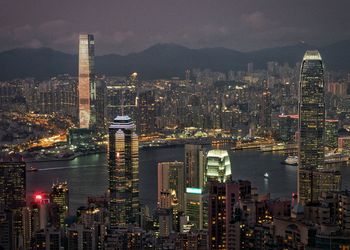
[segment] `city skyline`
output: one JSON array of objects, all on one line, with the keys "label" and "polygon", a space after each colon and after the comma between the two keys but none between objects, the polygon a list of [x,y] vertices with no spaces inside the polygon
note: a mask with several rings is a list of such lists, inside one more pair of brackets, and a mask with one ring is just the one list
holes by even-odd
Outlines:
[{"label": "city skyline", "polygon": [[[166,249],[200,250],[239,249],[350,249],[350,107],[350,72],[347,67],[346,53],[336,53],[346,42],[328,50],[311,49],[303,40],[299,45],[243,54],[223,48],[192,50],[176,45],[177,18],[170,18],[151,30],[145,29],[136,43],[125,40],[129,49],[144,43],[143,35],[147,34],[159,40],[171,38],[171,44],[156,45],[140,54],[132,53],[125,57],[114,55],[95,58],[95,44],[103,50],[111,48],[101,36],[102,29],[72,35],[78,45],[79,57],[65,54],[58,60],[51,49],[37,49],[47,55],[41,58],[45,65],[57,60],[63,65],[69,64],[67,57],[78,59],[73,66],[77,71],[62,74],[59,70],[42,79],[23,74],[21,78],[0,82],[0,183],[3,187],[0,191],[0,250],[30,250],[65,249],[69,250]],[[248,40],[265,34],[278,43],[282,42],[271,33],[275,28],[283,37],[286,17],[277,11],[288,7],[302,12],[294,15],[302,20],[292,20],[299,34],[287,29],[289,35],[312,37],[325,42],[325,28],[332,27],[334,40],[341,32],[332,26],[345,17],[341,15],[328,22],[315,18],[327,10],[328,5],[319,0],[316,9],[311,0],[301,7],[297,5],[273,6],[274,0],[254,4],[223,1],[217,9],[209,8],[215,2],[204,0],[199,6],[190,1],[184,6],[182,0],[170,5],[156,0],[152,3],[140,3],[138,7],[158,7],[147,12],[159,14],[150,18],[152,22],[168,12],[174,14],[183,9],[181,25],[186,32],[196,25],[199,32],[211,37],[200,44],[221,42],[222,34],[201,29],[202,14],[217,18],[212,24],[221,24],[236,20],[241,21],[231,30],[213,28],[228,35],[224,38],[232,39],[230,32],[237,30],[247,47],[253,46]],[[99,11],[107,6],[84,4],[85,14],[77,12],[74,18],[89,17],[83,25],[100,26]],[[128,8],[137,27],[148,27],[149,17],[129,3],[119,3],[120,9]],[[105,74],[95,61],[104,68],[123,68],[121,75]],[[326,67],[330,53],[341,67],[329,71]],[[50,69],[36,63],[33,54],[27,58],[44,73]],[[232,6],[241,11],[237,17],[226,16]],[[165,77],[142,77],[153,71],[159,74],[168,73]],[[208,67],[201,61],[220,61],[216,66]],[[36,25],[45,22],[47,12],[42,12],[42,17]],[[155,34],[160,31],[168,35],[169,29],[173,35],[160,37]],[[186,38],[188,43],[198,45],[191,35]],[[203,13],[186,12],[198,6]],[[104,12],[106,20],[116,5]],[[48,6],[39,1],[33,5],[38,8]],[[49,32],[54,39],[59,26]],[[168,72],[179,66],[177,76]],[[113,25],[102,30],[112,34]],[[80,26],[71,25],[67,32],[71,32]],[[112,63],[117,56],[124,64]],[[34,50],[19,50],[30,55]],[[344,10],[336,4],[339,15]],[[74,12],[77,0],[69,9]],[[124,17],[126,27],[131,19]],[[238,56],[243,59],[228,63]],[[59,12],[68,18],[71,13]],[[37,12],[29,8],[28,15]],[[52,68],[62,68],[53,62]],[[278,16],[279,25],[272,21]],[[0,49],[4,36],[0,35]],[[68,33],[60,33],[63,39]],[[11,64],[11,56],[5,60]]]}]

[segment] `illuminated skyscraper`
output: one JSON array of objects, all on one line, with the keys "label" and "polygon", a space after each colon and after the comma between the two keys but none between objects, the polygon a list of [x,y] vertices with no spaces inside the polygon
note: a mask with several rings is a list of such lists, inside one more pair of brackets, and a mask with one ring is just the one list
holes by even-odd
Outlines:
[{"label": "illuminated skyscraper", "polygon": [[6,220],[8,224],[6,231],[11,238],[7,240],[8,242],[9,249],[21,249],[23,246],[23,242],[24,230],[22,209],[26,206],[26,165],[24,162],[12,159],[5,159],[5,161],[0,163],[0,215],[3,211],[6,215]]},{"label": "illuminated skyscraper", "polygon": [[89,34],[81,34],[79,37],[79,82],[78,86],[79,96],[79,124],[80,128],[89,128],[93,126],[96,121],[95,107],[96,95],[96,88],[94,78],[94,39],[93,35]]},{"label": "illuminated skyscraper", "polygon": [[198,188],[186,188],[186,194],[185,192],[186,202],[186,208],[185,213],[187,217],[188,215],[189,221],[192,225],[193,223],[193,228],[202,230],[205,223],[204,220],[204,212],[205,214],[204,207],[204,194],[202,193],[202,189]]},{"label": "illuminated skyscraper", "polygon": [[222,183],[231,178],[231,168],[230,159],[227,151],[225,150],[220,150],[214,149],[216,150],[210,150],[207,155],[206,168],[205,178],[206,182],[208,182],[212,180],[218,181]]},{"label": "illuminated skyscraper", "polygon": [[129,116],[117,116],[109,128],[109,153],[108,157],[109,171],[109,190],[110,200],[109,205],[110,221],[110,225],[113,229],[118,226],[123,226],[127,224],[139,223],[140,208],[139,199],[139,148],[138,137],[135,132],[135,125]]},{"label": "illuminated skyscraper", "polygon": [[69,193],[68,186],[66,182],[62,182],[64,183],[59,183],[53,184],[51,194],[50,192],[50,197],[51,203],[53,203],[57,205],[58,206],[59,220],[60,227],[64,228],[64,222],[65,218],[69,215]]},{"label": "illuminated skyscraper", "polygon": [[299,124],[298,128],[300,136],[299,139],[299,153],[298,182],[298,198],[300,203],[305,204],[305,203],[317,201],[321,191],[335,190],[340,186],[340,177],[336,178],[332,173],[324,171],[325,114],[324,87],[324,68],[321,56],[318,51],[307,51],[304,56],[301,67],[299,93]]}]

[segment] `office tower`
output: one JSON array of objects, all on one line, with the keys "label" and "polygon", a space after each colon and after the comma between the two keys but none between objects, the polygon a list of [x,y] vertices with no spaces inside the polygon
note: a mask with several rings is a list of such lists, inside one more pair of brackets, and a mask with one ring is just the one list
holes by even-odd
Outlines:
[{"label": "office tower", "polygon": [[26,166],[25,162],[16,159],[8,158],[4,162],[0,162],[0,208],[11,209],[15,209],[25,207],[26,203]]},{"label": "office tower", "polygon": [[319,195],[318,191],[323,187],[315,187],[319,182],[316,178],[315,172],[323,169],[324,165],[325,116],[324,87],[324,69],[322,59],[320,53],[317,51],[307,51],[303,58],[300,75],[299,98],[299,123],[298,128],[300,136],[299,141],[299,149],[298,156],[299,160],[298,175],[298,198],[300,203],[304,204],[310,202],[317,201]]},{"label": "office tower", "polygon": [[122,225],[135,223],[139,223],[140,206],[139,201],[139,150],[138,137],[135,132],[135,125],[129,116],[117,116],[109,128],[109,147],[108,151],[109,177],[109,193],[110,197],[109,206],[110,225],[112,228]]},{"label": "office tower", "polygon": [[176,162],[164,162],[158,163],[158,202],[161,203],[162,193],[167,192],[171,195],[171,205],[175,205],[177,202],[179,211],[184,211],[184,193],[185,189],[184,174],[184,163],[175,161]]},{"label": "office tower", "polygon": [[262,82],[263,87],[262,98],[260,116],[260,124],[265,130],[269,130],[271,127],[271,118],[272,108],[271,97],[271,93],[269,90],[269,88],[267,80],[263,80],[263,84]]},{"label": "office tower", "polygon": [[0,162],[0,213],[3,212],[4,218],[6,221],[8,235],[11,237],[8,242],[10,249],[18,249],[24,246],[24,226],[22,210],[26,205],[26,164],[18,158],[11,158],[9,157]]},{"label": "office tower", "polygon": [[199,188],[203,188],[204,182],[204,176],[205,154],[203,146],[204,145],[187,144],[185,146],[185,175],[186,187]]},{"label": "office tower", "polygon": [[79,82],[78,86],[79,98],[79,127],[87,129],[93,127],[96,120],[96,112],[95,108],[96,94],[96,89],[94,75],[94,39],[93,35],[89,34],[80,34],[79,39]]},{"label": "office tower", "polygon": [[51,203],[56,204],[57,206],[59,218],[59,224],[62,229],[65,225],[64,221],[67,216],[68,218],[69,212],[69,192],[67,182],[65,182],[59,183],[59,182],[52,185],[52,192],[51,190],[50,197]]},{"label": "office tower", "polygon": [[231,168],[230,159],[227,151],[226,150],[222,150],[214,149],[215,150],[210,150],[207,155],[206,166],[205,178],[205,182],[210,182],[208,181],[214,180],[218,181],[222,183],[231,178]]},{"label": "office tower", "polygon": [[137,129],[139,134],[149,134],[155,132],[155,92],[152,90],[145,90],[141,92],[139,92],[138,98],[137,109],[138,113],[137,118]]},{"label": "office tower", "polygon": [[186,208],[185,213],[187,217],[188,215],[189,221],[193,226],[191,227],[194,229],[202,230],[205,223],[204,220],[204,196],[202,192],[202,189],[198,188],[188,188],[187,186],[185,196],[186,204]]}]

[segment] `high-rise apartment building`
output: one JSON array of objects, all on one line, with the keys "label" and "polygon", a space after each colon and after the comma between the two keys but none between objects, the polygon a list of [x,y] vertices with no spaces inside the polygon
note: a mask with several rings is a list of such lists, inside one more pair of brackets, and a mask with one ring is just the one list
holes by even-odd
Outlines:
[{"label": "high-rise apartment building", "polygon": [[139,146],[138,137],[135,131],[135,125],[129,116],[117,116],[109,128],[109,148],[108,152],[109,176],[109,188],[110,202],[109,200],[110,226],[113,227],[122,226],[128,224],[139,223],[140,210],[139,197]]},{"label": "high-rise apartment building", "polygon": [[208,185],[209,188],[208,193],[208,216],[209,220],[208,224],[209,242],[209,249],[240,249],[239,230],[239,223],[237,229],[236,217],[238,213],[235,211],[240,209],[237,206],[240,200],[250,199],[251,195],[251,183],[248,181],[241,181],[243,180],[235,181],[229,180],[224,183],[216,181],[210,181]]},{"label": "high-rise apartment building", "polygon": [[155,118],[156,114],[155,103],[155,92],[152,90],[145,90],[141,92],[140,92],[138,96],[137,109],[137,127],[139,135],[143,134],[147,134],[155,132]]},{"label": "high-rise apartment building", "polygon": [[272,108],[271,97],[271,93],[269,90],[269,88],[267,80],[265,80],[264,79],[263,84],[262,100],[261,105],[260,124],[265,130],[269,130],[271,127],[271,120]]},{"label": "high-rise apartment building", "polygon": [[78,85],[79,99],[79,128],[90,128],[94,126],[96,121],[96,89],[94,75],[94,39],[93,35],[89,34],[80,34],[79,39],[79,81]]}]

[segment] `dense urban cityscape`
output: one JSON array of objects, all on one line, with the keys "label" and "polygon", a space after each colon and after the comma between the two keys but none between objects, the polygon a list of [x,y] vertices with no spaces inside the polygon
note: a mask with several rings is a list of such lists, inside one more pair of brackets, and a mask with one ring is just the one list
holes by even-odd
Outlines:
[{"label": "dense urban cityscape", "polygon": [[250,62],[244,65],[245,70],[220,71],[204,68],[188,68],[180,75],[164,79],[146,79],[137,70],[123,76],[104,75],[96,70],[95,50],[100,42],[93,33],[80,33],[76,39],[78,58],[77,75],[60,74],[48,79],[29,77],[0,81],[0,249],[74,250],[153,249],[176,249],[193,250],[218,249],[350,249],[350,80],[350,71],[327,69],[327,61],[317,49],[304,51],[304,55],[294,64],[268,61],[263,69]]}]

